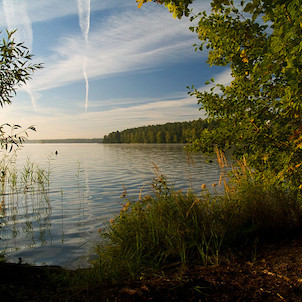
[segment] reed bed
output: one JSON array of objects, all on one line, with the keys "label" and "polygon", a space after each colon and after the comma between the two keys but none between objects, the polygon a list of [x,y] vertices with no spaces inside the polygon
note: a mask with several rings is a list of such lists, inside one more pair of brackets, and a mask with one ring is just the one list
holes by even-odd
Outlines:
[{"label": "reed bed", "polygon": [[152,191],[150,195],[140,196],[137,201],[127,197],[126,190],[123,195],[125,202],[119,216],[109,222],[106,228],[99,230],[100,240],[96,246],[97,259],[93,262],[101,280],[107,280],[111,282],[119,282],[125,279],[133,279],[142,276],[151,271],[162,270],[174,266],[184,268],[191,264],[208,265],[218,265],[221,259],[221,254],[225,258],[233,251],[240,249],[245,251],[254,257],[257,244],[288,235],[302,227],[302,203],[301,192],[282,185],[277,178],[267,172],[267,175],[257,173],[249,168],[244,160],[231,170],[231,174],[228,178],[223,170],[227,165],[224,155],[217,151],[218,160],[222,170],[222,174],[220,183],[225,189],[223,194],[218,195],[215,189],[216,183],[209,187],[202,185],[199,194],[190,190],[185,192],[173,190],[164,175],[155,167],[155,176],[153,180]]},{"label": "reed bed", "polygon": [[[7,245],[10,240],[18,238],[22,232],[28,238],[32,238],[32,243],[33,247],[37,243],[37,239],[43,243],[43,239],[46,232],[50,225],[51,205],[48,197],[50,170],[50,163],[47,169],[44,169],[28,159],[23,166],[17,168],[16,159],[16,154],[4,155],[0,161],[0,231],[1,245],[0,254],[5,255],[7,251]],[[17,244],[16,249],[20,248]],[[8,249],[12,249],[11,245]]]}]

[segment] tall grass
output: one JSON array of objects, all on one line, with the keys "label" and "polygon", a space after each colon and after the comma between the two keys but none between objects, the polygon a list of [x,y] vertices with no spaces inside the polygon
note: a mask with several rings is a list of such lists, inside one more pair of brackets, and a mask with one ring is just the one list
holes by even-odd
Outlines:
[{"label": "tall grass", "polygon": [[247,167],[244,161],[239,164],[237,168],[233,170],[231,181],[229,185],[229,194],[228,199],[237,209],[237,216],[234,220],[234,228],[231,235],[235,241],[251,239],[255,237],[260,240],[270,240],[275,239],[281,236],[286,236],[301,226],[302,218],[302,201],[301,190],[297,188],[284,185],[274,173],[269,170],[260,173],[253,171]]},{"label": "tall grass", "polygon": [[[202,184],[200,193],[176,191],[169,186],[166,177],[162,175],[155,168],[155,177],[153,181],[153,193],[140,198],[136,201],[126,197],[125,202],[119,216],[111,220],[106,229],[100,230],[100,240],[96,247],[98,258],[95,262],[95,267],[99,272],[101,279],[117,282],[123,279],[135,278],[149,270],[164,269],[172,265],[176,265],[182,268],[191,263],[206,265],[219,263],[221,254],[225,254],[229,250],[244,246],[246,248],[253,247],[255,242],[268,240],[272,237],[288,234],[302,225],[302,207],[301,194],[283,187],[272,175],[260,175],[248,168],[244,161],[238,167],[233,169],[231,180],[227,182],[224,174],[220,179],[225,188],[225,194],[217,195],[213,189]],[[222,153],[217,153],[222,172],[227,163]]]},{"label": "tall grass", "polygon": [[[1,240],[0,253],[5,254],[10,240],[18,238],[22,232],[28,237],[32,239],[32,245],[36,244],[38,238],[43,243],[44,237],[51,224],[50,223],[51,205],[48,197],[50,170],[50,162],[48,169],[44,169],[28,159],[22,167],[18,167],[16,163],[16,154],[9,154],[1,158],[0,163],[0,236]],[[19,248],[18,244],[16,239],[15,244],[17,249]]]},{"label": "tall grass", "polygon": [[23,192],[30,192],[34,193],[38,192],[42,193],[46,193],[49,188],[50,168],[50,161],[47,169],[44,169],[35,163],[27,159],[23,167],[17,167],[16,162],[16,155],[14,154],[9,156],[7,155],[2,157],[0,161],[0,195],[4,196],[11,194],[17,194]]}]

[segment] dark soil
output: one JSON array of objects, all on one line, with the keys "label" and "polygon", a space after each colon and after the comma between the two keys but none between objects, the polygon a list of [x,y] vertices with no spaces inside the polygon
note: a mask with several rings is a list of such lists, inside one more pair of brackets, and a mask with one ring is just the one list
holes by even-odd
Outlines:
[{"label": "dark soil", "polygon": [[117,285],[73,286],[67,280],[72,275],[80,275],[84,270],[67,271],[59,267],[41,267],[19,264],[0,263],[0,301],[109,301],[216,301],[302,301],[302,235],[297,238],[262,248],[255,261],[248,261],[242,256],[237,256],[217,266],[196,266],[181,272],[175,269],[170,269],[161,275],[132,282]]}]

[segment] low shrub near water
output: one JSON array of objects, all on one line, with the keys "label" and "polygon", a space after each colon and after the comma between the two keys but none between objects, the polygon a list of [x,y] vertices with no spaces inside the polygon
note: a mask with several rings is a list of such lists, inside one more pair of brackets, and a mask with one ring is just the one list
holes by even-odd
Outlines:
[{"label": "low shrub near water", "polygon": [[302,204],[300,191],[290,190],[280,185],[275,178],[259,175],[242,166],[240,171],[234,169],[232,180],[225,188],[225,193],[221,195],[203,185],[200,194],[196,194],[191,191],[185,192],[172,190],[168,185],[165,177],[157,173],[153,183],[154,194],[145,196],[136,201],[126,200],[119,216],[112,220],[106,229],[100,231],[101,239],[96,248],[98,259],[95,266],[99,270],[101,279],[118,282],[123,279],[135,278],[145,273],[149,270],[164,269],[172,265],[183,267],[191,263],[196,263],[205,265],[218,263],[220,255],[233,248],[243,247],[247,248],[254,247],[255,242],[269,240],[273,237],[288,234],[302,225]]},{"label": "low shrub near water", "polygon": [[229,193],[226,197],[226,201],[234,206],[231,207],[235,209],[236,216],[233,219],[233,226],[229,236],[230,242],[245,242],[249,243],[253,240],[267,241],[285,237],[302,225],[302,201],[301,190],[283,183],[279,181],[278,176],[274,174],[269,170],[261,173],[250,170],[242,166],[239,171],[235,171],[231,180]]}]

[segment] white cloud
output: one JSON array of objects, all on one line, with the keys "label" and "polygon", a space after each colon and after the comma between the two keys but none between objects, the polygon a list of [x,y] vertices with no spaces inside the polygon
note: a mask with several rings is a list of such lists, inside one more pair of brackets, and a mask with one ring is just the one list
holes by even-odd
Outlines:
[{"label": "white cloud", "polygon": [[[26,2],[28,14],[32,22],[42,22],[71,15],[76,15],[78,11],[77,4],[77,0],[52,0],[48,1],[34,0],[7,0],[8,2],[15,1],[19,3],[22,1]],[[132,0],[128,1],[122,0],[91,0],[91,11],[113,9],[129,7],[134,5]],[[2,27],[6,26],[4,12],[0,9],[0,26]],[[6,0],[1,0],[3,2]]]},{"label": "white cloud", "polygon": [[[28,49],[31,52],[33,41],[33,34],[32,29],[31,20],[27,12],[27,2],[24,0],[3,0],[3,7],[7,26],[10,31],[17,29],[14,35],[15,41],[21,43],[25,41]],[[32,91],[30,85],[24,86],[24,88],[30,96],[33,108],[36,110],[36,105],[35,92]]]},{"label": "white cloud", "polygon": [[33,88],[37,90],[44,90],[66,85],[82,79],[82,61],[83,56],[87,56],[87,73],[89,78],[96,78],[129,71],[132,71],[154,67],[167,62],[174,62],[177,60],[183,60],[193,53],[193,49],[191,45],[195,42],[195,36],[189,32],[187,22],[178,21],[173,19],[168,13],[155,7],[145,11],[130,11],[109,17],[105,22],[91,29],[88,44],[77,35],[62,38],[52,57],[38,59],[45,62],[45,69],[39,72],[39,76],[34,78],[31,83]]},{"label": "white cloud", "polygon": [[[135,100],[130,106],[124,107],[118,107],[105,111],[83,112],[75,114],[69,110],[63,111],[61,108],[47,107],[40,106],[38,112],[31,111],[26,103],[21,103],[15,102],[10,106],[5,106],[0,113],[0,119],[10,123],[17,122],[25,127],[34,124],[39,132],[30,134],[30,138],[57,138],[80,137],[100,137],[112,131],[152,124],[158,124],[170,122],[196,119],[203,116],[202,112],[198,111],[195,98],[189,97],[185,97],[168,101],[160,99],[154,99],[145,104],[135,104]],[[83,107],[85,104],[79,103]]]},{"label": "white cloud", "polygon": [[[214,78],[214,84],[216,84],[229,85],[232,81],[234,79],[231,74],[231,70],[232,69],[228,68],[216,76]],[[198,89],[198,90],[203,91],[210,91],[211,87],[213,87],[213,84],[208,84],[210,85],[203,86]],[[214,92],[219,93],[218,88],[215,88]]]},{"label": "white cloud", "polygon": [[27,2],[24,0],[2,0],[3,4],[3,10],[7,26],[10,31],[17,29],[17,31],[14,36],[17,42],[21,42],[26,41],[28,47],[30,51],[32,47],[33,37],[31,22],[30,18],[27,12]]},{"label": "white cloud", "polygon": [[[203,116],[203,112],[198,111],[195,98],[186,97],[184,92],[183,96],[164,95],[160,98],[146,99],[120,97],[115,99],[109,97],[105,100],[101,97],[94,96],[94,102],[90,101],[89,106],[93,112],[84,113],[84,103],[70,91],[73,101],[68,110],[64,109],[67,103],[54,88],[60,87],[83,80],[83,58],[86,58],[87,76],[91,79],[99,79],[121,73],[136,72],[160,68],[165,64],[171,64],[181,61],[186,62],[195,53],[192,45],[197,41],[195,36],[187,29],[190,25],[188,19],[174,20],[165,8],[151,3],[145,4],[141,10],[137,10],[135,0],[128,1],[122,0],[91,0],[91,11],[106,9],[114,9],[114,14],[106,13],[102,20],[93,20],[90,27],[88,43],[82,38],[80,26],[67,36],[62,36],[57,45],[52,45],[53,56],[35,57],[35,62],[45,62],[45,69],[37,71],[30,83],[33,98],[40,100],[35,112],[30,105],[30,98],[21,90],[13,101],[13,105],[5,107],[0,113],[0,119],[11,123],[17,122],[25,127],[34,123],[38,130],[37,134],[32,134],[30,138],[100,137],[112,131],[145,125],[195,119]],[[53,0],[49,1],[33,0],[28,0],[27,11],[28,20],[32,22],[41,22],[68,15],[77,15],[77,0]],[[229,72],[226,72],[216,77],[216,82],[226,82],[230,80]],[[46,102],[50,102],[51,97],[53,101],[52,105],[46,106]],[[56,102],[56,98],[60,99],[61,103]],[[115,104],[108,107],[108,103]]]}]

